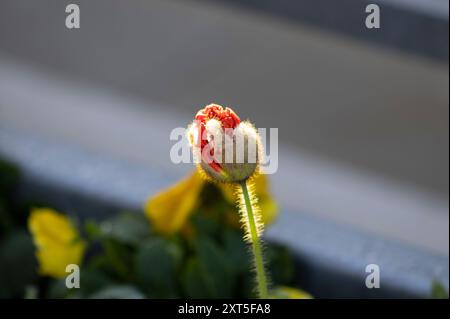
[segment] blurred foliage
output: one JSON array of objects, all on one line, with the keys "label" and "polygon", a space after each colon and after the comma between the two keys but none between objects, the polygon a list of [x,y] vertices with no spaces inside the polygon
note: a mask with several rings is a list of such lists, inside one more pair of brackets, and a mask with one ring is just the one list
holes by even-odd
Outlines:
[{"label": "blurred foliage", "polygon": [[[162,233],[152,228],[148,212],[123,212],[102,221],[88,219],[83,222],[82,227],[76,224],[72,225],[87,244],[87,251],[81,269],[81,285],[79,289],[67,289],[64,278],[53,278],[39,274],[40,262],[36,257],[38,250],[27,226],[32,208],[49,206],[37,200],[30,202],[17,202],[15,197],[20,178],[20,171],[13,165],[0,159],[0,298],[110,298],[115,299],[134,298],[256,298],[249,248],[243,241],[235,206],[230,200],[231,192],[213,184],[203,184],[195,205],[178,231]],[[266,265],[272,284],[271,298],[310,299],[311,295],[299,289],[292,287],[295,270],[292,256],[286,247],[265,243]],[[449,299],[445,286],[436,281],[432,284],[430,297],[434,299]],[[266,205],[271,208],[267,220],[273,219],[275,215],[275,205],[266,190],[267,181],[262,181],[261,196],[266,196]],[[170,196],[163,195],[170,200]],[[180,198],[171,198],[175,201]]]},{"label": "blurred foliage", "polygon": [[436,281],[434,281],[432,285],[431,298],[434,299],[449,299],[449,295],[445,288],[440,282]]},{"label": "blurred foliage", "polygon": [[14,215],[9,213],[12,208],[12,199],[14,190],[17,186],[20,177],[18,169],[13,165],[1,159],[0,160],[0,240],[4,236],[10,231],[15,228],[19,221],[14,220]]},{"label": "blurred foliage", "polygon": [[27,231],[25,223],[27,221],[23,217],[22,209],[14,204],[14,193],[16,192],[20,176],[19,170],[13,165],[1,159],[0,160],[0,298],[19,297],[23,297],[29,284],[36,282],[38,276],[36,271],[37,267],[37,261],[34,253],[35,249],[31,237]]},{"label": "blurred foliage", "polygon": [[0,247],[0,298],[20,296],[25,292],[27,285],[34,282],[37,278],[37,262],[34,256],[34,248],[30,235],[20,229],[19,231],[13,233],[4,240]]},{"label": "blurred foliage", "polygon": [[271,296],[274,299],[312,299],[312,296],[308,293],[299,289],[297,289],[290,287],[282,286],[278,287],[272,291]]},{"label": "blurred foliage", "polygon": [[[27,218],[34,207],[43,207],[34,203],[15,203],[14,196],[21,173],[12,165],[0,160],[0,298],[176,298],[180,297],[193,298],[255,298],[253,277],[249,248],[242,239],[242,232],[233,220],[239,217],[229,215],[236,213],[235,208],[216,185],[208,184],[203,186],[195,207],[182,229],[174,233],[162,234],[151,227],[151,223],[143,212],[123,212],[104,220],[99,221],[92,219],[85,220],[80,226],[73,225],[86,243],[87,247],[81,269],[81,284],[79,289],[68,289],[65,284],[65,279],[41,275],[38,271],[42,260],[36,260],[37,247],[32,243],[37,241],[31,236],[27,226]],[[274,287],[292,285],[295,271],[292,257],[286,248],[278,245],[265,244],[268,271]],[[284,297],[291,297],[285,293]]]}]

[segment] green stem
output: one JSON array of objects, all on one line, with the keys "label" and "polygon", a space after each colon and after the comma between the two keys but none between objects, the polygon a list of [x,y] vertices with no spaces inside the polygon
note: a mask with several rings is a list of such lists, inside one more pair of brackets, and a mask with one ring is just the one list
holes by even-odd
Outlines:
[{"label": "green stem", "polygon": [[249,225],[252,244],[252,249],[256,271],[256,278],[257,280],[259,297],[262,299],[268,298],[268,294],[267,283],[264,266],[261,245],[258,237],[257,230],[253,208],[249,194],[246,181],[240,182],[245,203],[246,209]]}]

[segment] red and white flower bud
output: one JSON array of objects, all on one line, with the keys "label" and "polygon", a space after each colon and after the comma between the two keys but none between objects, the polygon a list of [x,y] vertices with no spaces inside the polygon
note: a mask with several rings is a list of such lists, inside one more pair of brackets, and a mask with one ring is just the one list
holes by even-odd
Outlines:
[{"label": "red and white flower bud", "polygon": [[199,111],[196,116],[188,131],[188,137],[193,149],[194,158],[199,165],[202,171],[208,176],[217,181],[224,182],[240,182],[246,180],[258,170],[262,149],[260,138],[257,131],[251,123],[247,122],[242,122],[233,110],[229,108],[223,108],[221,105],[211,104]]}]

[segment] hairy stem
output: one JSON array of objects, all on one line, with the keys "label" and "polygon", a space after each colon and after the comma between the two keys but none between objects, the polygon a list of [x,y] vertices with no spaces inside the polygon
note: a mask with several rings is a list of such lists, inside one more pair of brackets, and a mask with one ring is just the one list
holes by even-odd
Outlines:
[{"label": "hairy stem", "polygon": [[253,207],[249,193],[246,180],[240,183],[242,190],[243,197],[245,202],[245,210],[248,216],[248,222],[251,242],[252,244],[252,249],[256,271],[257,286],[258,290],[259,298],[263,299],[268,298],[267,280],[265,272],[263,259],[261,246],[257,231],[255,216]]}]

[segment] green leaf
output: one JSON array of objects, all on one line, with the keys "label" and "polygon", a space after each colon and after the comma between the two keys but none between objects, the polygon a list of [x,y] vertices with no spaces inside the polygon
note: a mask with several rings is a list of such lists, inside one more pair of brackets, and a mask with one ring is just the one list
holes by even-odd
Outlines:
[{"label": "green leaf", "polygon": [[236,279],[232,274],[232,266],[230,265],[231,261],[227,259],[225,255],[215,243],[206,237],[197,237],[194,243],[200,266],[204,272],[208,274],[206,278],[208,284],[211,288],[212,294],[214,298],[232,298],[232,292]]},{"label": "green leaf", "polygon": [[91,299],[144,299],[145,297],[142,292],[141,292],[136,288],[132,286],[126,285],[118,285],[116,286],[111,286],[103,289],[95,293],[90,296]]},{"label": "green leaf", "polygon": [[84,230],[86,234],[90,240],[96,240],[100,238],[102,234],[100,227],[95,220],[91,219],[87,219],[84,224]]},{"label": "green leaf", "polygon": [[2,239],[3,235],[10,231],[14,230],[14,224],[13,219],[8,208],[8,206],[4,198],[0,197],[0,240]]},{"label": "green leaf", "polygon": [[12,211],[11,195],[13,194],[15,186],[16,186],[20,176],[19,171],[15,165],[4,160],[0,159],[0,240],[2,240],[4,236],[11,231],[15,225],[17,214]]},{"label": "green leaf", "polygon": [[36,270],[38,265],[35,256],[35,249],[30,236],[24,231],[19,231],[14,233],[9,237],[5,241],[0,248],[0,297],[4,298],[17,297],[23,297],[26,286],[32,284],[37,278],[37,274]]},{"label": "green leaf", "polygon": [[254,270],[249,270],[240,278],[239,285],[239,297],[244,298],[250,299],[254,299],[258,298],[257,285],[256,279],[255,272]]},{"label": "green leaf", "polygon": [[449,299],[449,295],[445,288],[440,282],[436,281],[435,280],[432,284],[432,288],[431,297],[433,299]]},{"label": "green leaf", "polygon": [[180,248],[176,243],[160,238],[155,238],[145,241],[140,248],[136,260],[136,274],[142,286],[152,297],[165,298],[177,297],[176,274],[181,263],[182,257],[182,252]]},{"label": "green leaf", "polygon": [[237,231],[229,229],[225,229],[223,237],[224,247],[225,258],[226,257],[234,273],[240,273],[248,271],[251,267],[251,257],[248,245],[244,241],[241,233]]},{"label": "green leaf", "polygon": [[102,242],[103,250],[104,254],[99,256],[100,260],[103,255],[104,257],[104,269],[109,272],[114,278],[118,278],[122,280],[130,280],[133,274],[132,274],[134,266],[133,261],[133,257],[134,251],[128,246],[124,244],[113,239],[103,239]]},{"label": "green leaf", "polygon": [[213,238],[217,237],[221,232],[223,228],[218,219],[211,216],[206,216],[199,212],[193,214],[191,218],[192,223],[197,233],[201,234],[203,236],[207,236]]},{"label": "green leaf", "polygon": [[192,257],[187,261],[183,270],[181,280],[184,291],[188,298],[212,298],[217,296],[211,284],[212,280],[209,277],[208,273],[204,271],[199,262],[198,259]]},{"label": "green leaf", "polygon": [[18,168],[13,164],[4,160],[0,159],[0,195],[5,193],[11,190],[11,188],[15,186],[20,176],[20,174]]},{"label": "green leaf", "polygon": [[269,277],[274,285],[287,285],[291,284],[294,274],[295,269],[293,259],[288,249],[282,246],[276,245],[269,245],[265,251],[265,255],[267,262],[268,267],[267,268],[269,272]]},{"label": "green leaf", "polygon": [[82,268],[80,274],[80,290],[82,295],[86,296],[91,294],[100,289],[114,284],[113,280],[103,272],[97,269],[91,268]]},{"label": "green leaf", "polygon": [[[143,214],[135,213],[126,213],[117,216],[111,219],[103,221],[100,225],[99,230],[101,235],[107,238],[111,238],[123,243],[135,245],[140,243],[144,239],[148,237],[150,233],[150,227],[148,222]],[[89,231],[96,232],[92,224],[91,223]]]},{"label": "green leaf", "polygon": [[46,297],[51,299],[86,298],[99,291],[116,285],[116,283],[103,272],[97,269],[92,269],[83,267],[80,272],[80,288],[75,288],[71,289],[66,287],[65,278],[58,280],[52,280],[49,286],[48,291]]},{"label": "green leaf", "polygon": [[68,289],[65,282],[65,279],[60,279],[58,280],[51,280],[48,289],[46,297],[52,299],[59,299],[68,298],[78,289]]}]

